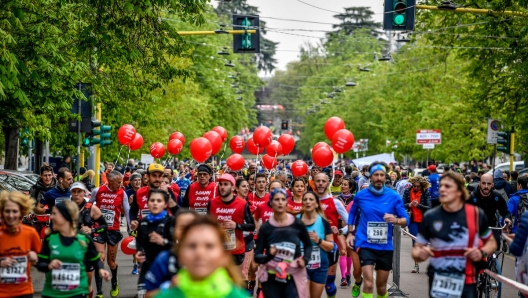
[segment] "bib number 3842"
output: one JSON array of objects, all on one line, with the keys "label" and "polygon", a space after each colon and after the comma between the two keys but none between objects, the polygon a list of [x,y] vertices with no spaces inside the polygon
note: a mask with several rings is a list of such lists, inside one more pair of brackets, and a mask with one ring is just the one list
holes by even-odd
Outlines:
[{"label": "bib number 3842", "polygon": [[386,244],[387,243],[388,233],[388,223],[384,222],[368,222],[367,231],[367,241],[370,243],[382,244]]},{"label": "bib number 3842", "polygon": [[435,273],[430,293],[432,298],[460,298],[462,294],[464,286],[465,278],[464,274],[451,274]]},{"label": "bib number 3842", "polygon": [[60,269],[56,269],[52,270],[52,287],[57,290],[62,291],[69,291],[78,288],[80,283],[80,264],[70,263],[63,263]]}]

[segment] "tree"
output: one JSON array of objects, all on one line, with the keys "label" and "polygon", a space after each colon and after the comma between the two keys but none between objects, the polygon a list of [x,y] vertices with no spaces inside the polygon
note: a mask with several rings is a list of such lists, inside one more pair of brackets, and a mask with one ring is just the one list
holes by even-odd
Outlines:
[{"label": "tree", "polygon": [[[373,36],[377,36],[381,34],[381,32],[377,29],[381,29],[381,23],[376,22],[372,19],[374,12],[368,7],[348,7],[350,8],[345,8],[345,12],[333,16],[342,22],[339,24],[334,24],[332,27],[337,30],[334,33],[340,33],[338,32],[342,31],[347,35],[351,35],[356,30],[365,28],[370,30]],[[330,33],[331,36],[333,33]]]}]

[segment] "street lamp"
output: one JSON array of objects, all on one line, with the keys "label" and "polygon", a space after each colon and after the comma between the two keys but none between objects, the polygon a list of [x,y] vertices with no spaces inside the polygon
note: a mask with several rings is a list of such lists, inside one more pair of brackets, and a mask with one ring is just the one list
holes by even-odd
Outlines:
[{"label": "street lamp", "polygon": [[378,58],[378,61],[391,61],[392,57],[391,57],[390,53],[387,55],[385,55],[380,58]]},{"label": "street lamp", "polygon": [[360,66],[359,71],[364,72],[368,72],[371,70],[369,68],[365,67],[361,67]]},{"label": "street lamp", "polygon": [[349,87],[353,87],[357,86],[357,84],[351,80],[348,80],[345,85],[345,86]]},{"label": "street lamp", "polygon": [[402,42],[406,43],[411,41],[408,37],[404,35],[403,37],[399,37],[402,35],[398,34],[397,37],[396,42]]},{"label": "street lamp", "polygon": [[229,60],[228,63],[223,64],[227,67],[235,67],[235,65],[231,62],[233,61]]},{"label": "street lamp", "polygon": [[439,10],[449,11],[453,11],[457,9],[457,7],[450,1],[442,1],[440,5],[437,6]]},{"label": "street lamp", "polygon": [[219,52],[216,53],[219,55],[230,55],[230,53],[226,51],[226,48],[223,49]]}]

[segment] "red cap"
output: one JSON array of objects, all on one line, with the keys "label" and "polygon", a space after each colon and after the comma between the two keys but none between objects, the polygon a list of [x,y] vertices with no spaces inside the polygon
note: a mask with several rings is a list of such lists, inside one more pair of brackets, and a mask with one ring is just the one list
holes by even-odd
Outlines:
[{"label": "red cap", "polygon": [[336,170],[334,174],[334,176],[341,175],[339,176],[343,177],[343,174],[341,170]]},{"label": "red cap", "polygon": [[229,174],[222,174],[217,180],[218,182],[223,181],[227,181],[231,182],[234,187],[236,184],[235,180],[233,176]]},{"label": "red cap", "polygon": [[436,166],[434,165],[429,165],[427,169],[430,171],[436,171]]}]

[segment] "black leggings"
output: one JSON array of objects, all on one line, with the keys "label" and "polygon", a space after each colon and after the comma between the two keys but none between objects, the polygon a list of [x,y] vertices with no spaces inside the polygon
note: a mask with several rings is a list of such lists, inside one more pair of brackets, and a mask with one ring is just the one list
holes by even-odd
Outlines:
[{"label": "black leggings", "polygon": [[145,260],[142,264],[138,279],[138,291],[140,290],[144,290],[145,288],[145,277],[151,266],[151,262],[150,262],[147,260]]},{"label": "black leggings", "polygon": [[268,280],[262,283],[262,292],[265,298],[274,298],[281,297],[294,298],[298,298],[298,293],[296,288],[295,283],[292,277],[288,278],[286,283],[275,280],[276,276],[273,274],[269,274]]},{"label": "black leggings", "polygon": [[[77,295],[68,297],[69,298],[84,298],[88,297],[87,294],[81,294]],[[55,297],[43,296],[41,297],[46,298],[53,298]],[[25,298],[27,296],[21,296]]]}]

